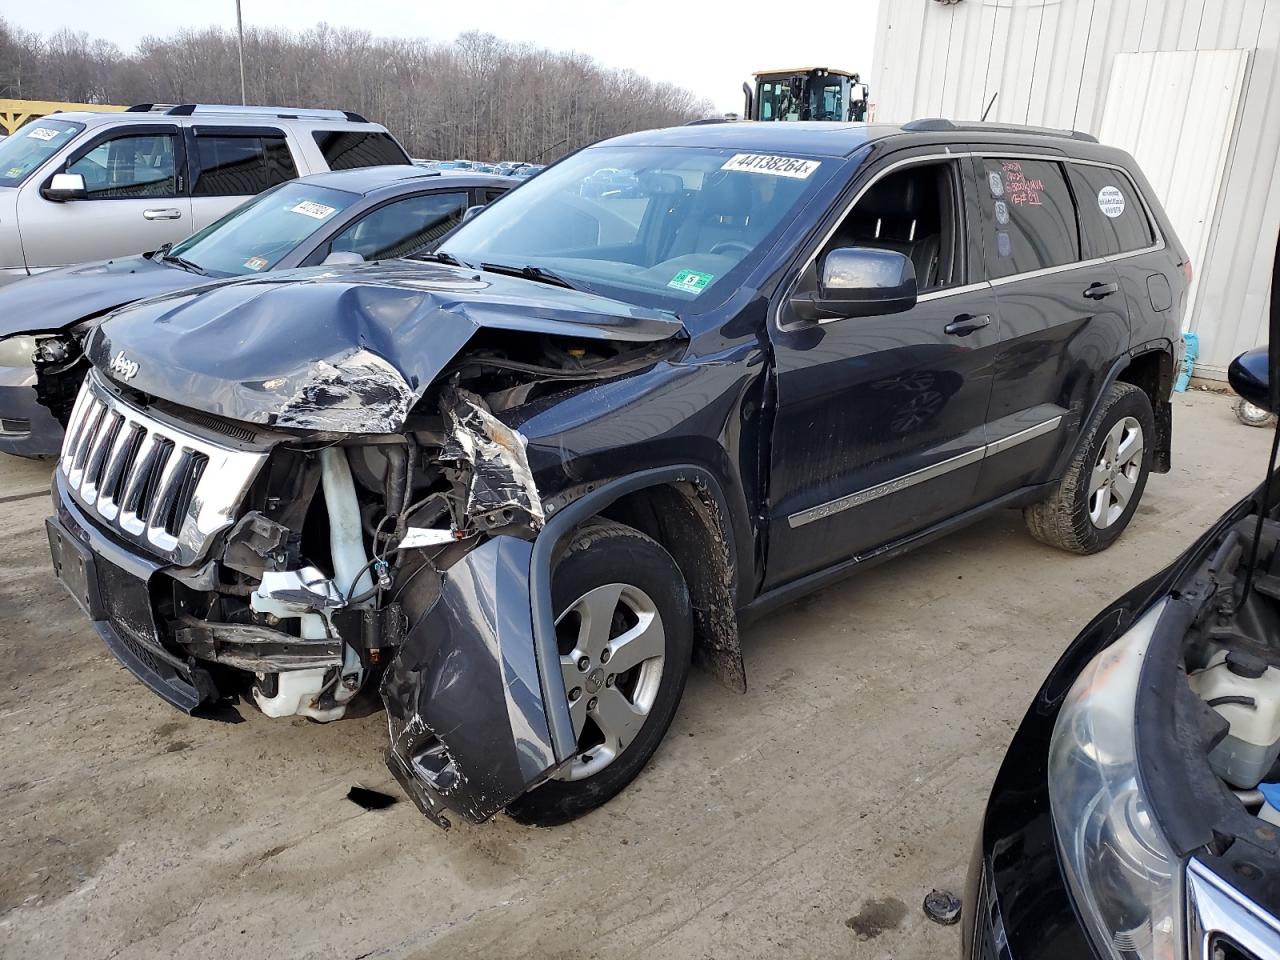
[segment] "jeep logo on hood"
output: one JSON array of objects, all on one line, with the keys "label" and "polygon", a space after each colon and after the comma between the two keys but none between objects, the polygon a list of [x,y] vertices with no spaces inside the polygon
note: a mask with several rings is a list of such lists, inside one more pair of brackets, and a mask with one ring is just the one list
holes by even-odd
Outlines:
[{"label": "jeep logo on hood", "polygon": [[127,357],[123,349],[111,358],[108,364],[108,371],[120,379],[127,381],[136,376],[139,371],[139,364]]}]

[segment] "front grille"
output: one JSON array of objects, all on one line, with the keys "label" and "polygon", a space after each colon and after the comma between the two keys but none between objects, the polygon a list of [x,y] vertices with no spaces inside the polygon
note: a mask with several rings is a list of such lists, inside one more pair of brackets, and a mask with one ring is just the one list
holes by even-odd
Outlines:
[{"label": "front grille", "polygon": [[68,423],[59,468],[74,499],[116,533],[171,562],[185,566],[201,559],[213,537],[233,522],[239,502],[265,460],[267,451],[231,448],[187,433],[124,402],[91,373],[84,383]]}]

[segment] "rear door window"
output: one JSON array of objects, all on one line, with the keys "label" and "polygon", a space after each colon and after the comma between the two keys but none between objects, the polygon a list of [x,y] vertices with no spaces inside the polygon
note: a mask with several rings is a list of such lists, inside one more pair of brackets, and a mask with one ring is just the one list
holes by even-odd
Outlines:
[{"label": "rear door window", "polygon": [[1118,169],[1070,162],[1068,166],[1080,211],[1086,246],[1090,256],[1108,256],[1132,252],[1150,247],[1156,236],[1136,188],[1128,176]]},{"label": "rear door window", "polygon": [[982,159],[979,195],[983,207],[985,257],[992,277],[999,278],[1072,263],[1081,259],[1076,212],[1061,164],[1056,162],[996,157]]},{"label": "rear door window", "polygon": [[125,134],[99,143],[67,167],[66,173],[79,174],[84,178],[87,199],[94,200],[148,198],[166,198],[178,196],[175,159],[176,137],[173,133],[152,132],[144,134]]},{"label": "rear door window", "polygon": [[225,135],[201,133],[194,137],[193,196],[201,197],[222,196],[253,196],[268,188],[297,178],[298,172],[284,135]]},{"label": "rear door window", "polygon": [[314,131],[313,136],[330,170],[338,170],[380,165],[398,165],[411,163],[409,157],[391,135],[384,131]]}]

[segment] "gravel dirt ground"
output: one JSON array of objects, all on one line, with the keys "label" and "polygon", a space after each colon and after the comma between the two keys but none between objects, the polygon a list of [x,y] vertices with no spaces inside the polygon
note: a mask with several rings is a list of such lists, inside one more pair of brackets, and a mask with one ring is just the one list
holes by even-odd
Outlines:
[{"label": "gravel dirt ground", "polygon": [[696,671],[666,744],[636,783],[613,803],[570,826],[549,830],[523,828],[506,819],[440,832],[404,800],[386,810],[365,812],[344,797],[354,783],[400,794],[381,760],[386,730],[381,713],[329,725],[266,719],[248,709],[240,725],[188,719],[150,694],[116,664],[49,572],[43,524],[51,465],[0,457],[0,631],[5,668],[0,701],[0,957],[165,958],[180,956],[379,958],[793,957],[956,957],[960,928],[934,926],[922,915],[921,899],[935,885],[959,891],[990,781],[1029,699],[1059,652],[1102,603],[1162,566],[1262,477],[1270,433],[1237,424],[1224,396],[1193,392],[1176,399],[1174,472],[1152,478],[1132,527],[1112,550],[1089,559],[1065,555],[1029,539],[1016,512],[1001,512],[953,536],[798,602],[747,630],[744,642],[750,692],[739,697]]}]

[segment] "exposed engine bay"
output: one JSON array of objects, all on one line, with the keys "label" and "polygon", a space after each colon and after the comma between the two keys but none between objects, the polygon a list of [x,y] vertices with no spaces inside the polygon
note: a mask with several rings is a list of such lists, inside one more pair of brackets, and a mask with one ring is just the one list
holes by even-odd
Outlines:
[{"label": "exposed engine bay", "polygon": [[[1280,520],[1268,515],[1259,526],[1256,509],[1233,522],[1175,597],[1179,605],[1170,624],[1181,638],[1181,687],[1175,692],[1172,729],[1143,731],[1138,743],[1148,742],[1147,769],[1177,753],[1182,769],[1165,769],[1165,789],[1154,791],[1161,802],[1161,819],[1192,823],[1212,853],[1256,859],[1261,855],[1280,856]],[[1158,697],[1148,688],[1140,695],[1150,701]],[[1181,817],[1172,809],[1181,806]]]},{"label": "exposed engine bay", "polygon": [[576,382],[617,375],[654,359],[653,350],[507,333],[500,348],[479,342],[422,399],[399,435],[297,438],[277,443],[245,500],[246,511],[224,539],[214,582],[175,590],[173,641],[197,659],[254,673],[252,698],[268,716],[304,715],[320,721],[341,718],[347,703],[403,641],[407,626],[402,600],[412,590],[420,607],[430,604],[444,571],[487,536],[533,537],[544,523],[543,506],[529,467],[523,436],[494,414],[560,391]]}]

